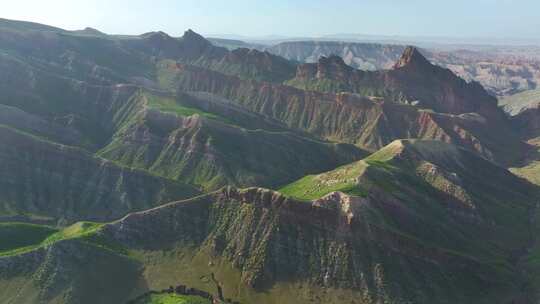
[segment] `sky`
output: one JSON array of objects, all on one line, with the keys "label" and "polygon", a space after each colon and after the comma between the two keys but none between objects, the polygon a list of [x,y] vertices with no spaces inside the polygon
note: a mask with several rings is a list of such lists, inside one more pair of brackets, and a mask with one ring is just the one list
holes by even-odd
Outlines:
[{"label": "sky", "polygon": [[180,35],[188,28],[205,35],[228,34],[256,37],[272,35],[294,37],[318,37],[331,34],[354,34],[445,37],[540,38],[540,0],[333,0],[237,0],[221,1],[199,0],[91,0],[4,0],[1,6],[0,18],[32,21],[69,29],[95,28],[110,34],[139,34],[151,31],[161,30],[173,35]]}]

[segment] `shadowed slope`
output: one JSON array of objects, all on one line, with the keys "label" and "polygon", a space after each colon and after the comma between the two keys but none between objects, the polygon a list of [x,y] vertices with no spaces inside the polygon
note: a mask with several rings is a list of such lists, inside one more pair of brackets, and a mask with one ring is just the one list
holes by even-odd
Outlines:
[{"label": "shadowed slope", "polygon": [[194,196],[199,191],[189,186],[153,176],[141,171],[120,167],[109,161],[95,157],[83,150],[50,142],[10,128],[0,126],[0,135],[3,143],[0,148],[0,212],[5,215],[30,214],[49,217],[69,222],[82,219],[103,220],[110,220],[128,212],[147,208],[164,201]]}]

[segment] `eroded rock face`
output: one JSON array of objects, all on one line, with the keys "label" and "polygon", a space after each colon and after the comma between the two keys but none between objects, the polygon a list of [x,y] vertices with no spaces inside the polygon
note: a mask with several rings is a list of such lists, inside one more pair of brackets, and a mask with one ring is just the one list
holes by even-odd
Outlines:
[{"label": "eroded rock face", "polygon": [[447,171],[434,164],[425,161],[424,163],[417,167],[417,173],[433,187],[451,196],[463,204],[463,207],[474,210],[476,208],[471,197],[464,188],[462,180],[457,173]]},{"label": "eroded rock face", "polygon": [[345,91],[381,97],[390,102],[413,104],[423,108],[428,108],[440,113],[459,114],[476,112],[490,119],[503,120],[502,110],[498,109],[496,99],[488,94],[478,83],[468,83],[456,76],[451,71],[432,65],[415,47],[408,47],[391,70],[371,72],[352,69],[336,56],[327,58],[323,57],[315,64],[304,64],[298,67],[297,77],[288,83],[301,88],[333,92]]},{"label": "eroded rock face", "polygon": [[341,57],[335,56],[328,57],[321,57],[318,63],[317,68],[317,72],[316,77],[321,79],[328,78],[340,80],[341,79],[345,79],[348,75],[352,69],[346,65]]},{"label": "eroded rock face", "polygon": [[395,69],[406,68],[410,69],[414,68],[419,70],[428,68],[432,67],[431,63],[424,57],[417,48],[413,47],[407,47],[404,51],[401,57],[395,64],[393,67]]},{"label": "eroded rock face", "polygon": [[[209,92],[232,101],[248,110],[259,113],[281,122],[291,128],[303,130],[329,140],[351,143],[373,151],[382,147],[397,138],[413,138],[436,139],[466,147],[500,163],[507,163],[521,157],[527,148],[514,133],[504,115],[484,92],[480,91],[484,102],[475,99],[476,85],[469,85],[471,89],[464,90],[470,93],[466,99],[452,97],[461,85],[455,86],[439,98],[442,104],[452,105],[459,101],[458,105],[467,108],[462,110],[478,110],[478,114],[470,114],[464,113],[459,115],[420,110],[418,106],[398,104],[386,101],[382,98],[368,98],[349,93],[328,93],[302,90],[287,86],[243,80],[233,77],[187,65],[181,65],[175,72],[177,86],[185,90]],[[397,79],[408,73],[399,69],[387,73]],[[316,70],[301,73],[316,75]],[[354,74],[363,75],[363,71],[350,71]],[[452,75],[448,70],[440,73]],[[300,66],[297,70],[302,71],[305,66]],[[455,98],[453,103],[446,98]],[[362,75],[357,79],[365,79]],[[408,82],[402,82],[403,87]],[[475,106],[473,100],[480,106]],[[483,132],[489,130],[497,132]]]},{"label": "eroded rock face", "polygon": [[336,211],[344,217],[346,218],[348,224],[350,225],[355,217],[359,217],[363,206],[369,204],[369,198],[358,197],[347,195],[341,192],[333,192],[320,199],[313,201],[312,204],[317,207],[326,208]]},{"label": "eroded rock face", "polygon": [[477,81],[493,95],[501,97],[507,96],[526,91],[536,89],[539,83],[540,77],[540,63],[538,53],[534,48],[527,50],[519,47],[514,50],[510,49],[492,52],[486,51],[469,51],[465,50],[452,52],[438,52],[434,51],[430,52],[428,56],[432,62],[449,69],[467,81]]}]

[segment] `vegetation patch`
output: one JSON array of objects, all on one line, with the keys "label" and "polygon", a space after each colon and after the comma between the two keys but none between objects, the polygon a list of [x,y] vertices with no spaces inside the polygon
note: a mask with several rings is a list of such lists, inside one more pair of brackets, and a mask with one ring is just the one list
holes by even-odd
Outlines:
[{"label": "vegetation patch", "polygon": [[540,161],[533,161],[526,166],[519,168],[511,168],[510,171],[515,174],[524,178],[537,185],[540,185]]},{"label": "vegetation patch", "polygon": [[79,222],[65,228],[61,230],[47,238],[43,243],[48,244],[56,242],[67,239],[80,238],[88,236],[96,232],[99,228],[103,226],[103,224],[90,222]]},{"label": "vegetation patch", "polygon": [[145,93],[145,96],[148,102],[148,107],[161,111],[161,112],[170,113],[181,116],[189,116],[197,114],[211,119],[218,120],[223,120],[222,118],[212,113],[206,112],[196,108],[185,106],[181,104],[175,99],[171,97],[164,96],[160,96],[153,94],[149,93]]},{"label": "vegetation patch", "polygon": [[357,196],[366,196],[367,192],[359,186],[357,181],[359,176],[361,176],[367,167],[367,163],[360,161],[352,164],[346,165],[332,171],[317,175],[309,175],[297,181],[283,187],[278,190],[281,193],[296,199],[308,201],[320,198],[329,193],[338,191]]},{"label": "vegetation patch", "polygon": [[535,90],[530,90],[520,93],[505,97],[499,100],[499,105],[504,107],[506,111],[513,115],[519,114],[522,110],[537,103],[540,103],[540,88]]},{"label": "vegetation patch", "polygon": [[88,222],[79,222],[60,230],[46,226],[22,223],[6,223],[0,224],[0,256],[7,256],[20,254],[64,240],[77,238],[104,247],[111,249],[109,245],[100,238],[97,233],[103,224]]},{"label": "vegetation patch", "polygon": [[211,304],[210,301],[201,297],[165,293],[167,294],[152,294],[145,298],[137,301],[136,304]]},{"label": "vegetation patch", "polygon": [[[524,178],[537,185],[540,185],[540,158],[531,160],[525,165],[521,167],[510,168],[511,172],[519,176]],[[538,147],[537,155],[540,155],[540,137],[529,141],[529,143]]]}]

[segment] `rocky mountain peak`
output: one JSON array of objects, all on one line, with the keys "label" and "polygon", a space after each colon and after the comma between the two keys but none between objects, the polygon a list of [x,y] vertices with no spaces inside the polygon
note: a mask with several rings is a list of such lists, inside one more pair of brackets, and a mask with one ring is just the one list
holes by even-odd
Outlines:
[{"label": "rocky mountain peak", "polygon": [[310,63],[302,64],[297,67],[296,79],[330,79],[338,81],[349,81],[351,76],[355,73],[355,69],[350,66],[346,64],[342,57],[335,55],[331,55],[329,56],[321,56],[316,63]]},{"label": "rocky mountain peak", "polygon": [[196,43],[199,45],[211,45],[211,43],[201,35],[197,33],[190,29],[188,29],[188,30],[184,32],[184,34],[182,38],[183,41],[187,43]]},{"label": "rocky mountain peak", "polygon": [[344,61],[342,57],[335,55],[332,55],[328,56],[321,56],[318,61],[320,65],[334,65],[339,66],[348,67]]},{"label": "rocky mountain peak", "polygon": [[87,28],[84,28],[83,32],[89,34],[100,35],[104,35],[104,33],[94,28],[90,27],[85,27]]},{"label": "rocky mountain peak", "polygon": [[348,79],[350,72],[354,69],[346,64],[343,59],[339,56],[335,55],[327,56],[321,56],[316,64],[304,64],[298,66],[297,71],[296,77],[301,79],[302,78],[316,78],[321,79],[325,78],[337,80],[344,80]]},{"label": "rocky mountain peak", "polygon": [[160,31],[156,31],[154,32],[150,32],[142,34],[141,37],[146,40],[149,41],[156,43],[157,43],[165,41],[170,41],[175,38],[173,38],[164,32]]},{"label": "rocky mountain peak", "polygon": [[409,45],[404,51],[401,57],[396,63],[394,66],[394,69],[398,69],[410,66],[431,66],[431,64],[420,52],[416,47],[410,46]]},{"label": "rocky mountain peak", "polygon": [[150,31],[152,32],[147,32],[143,34],[139,35],[144,38],[153,37],[163,36],[163,34],[167,35],[163,32],[159,31]]}]

